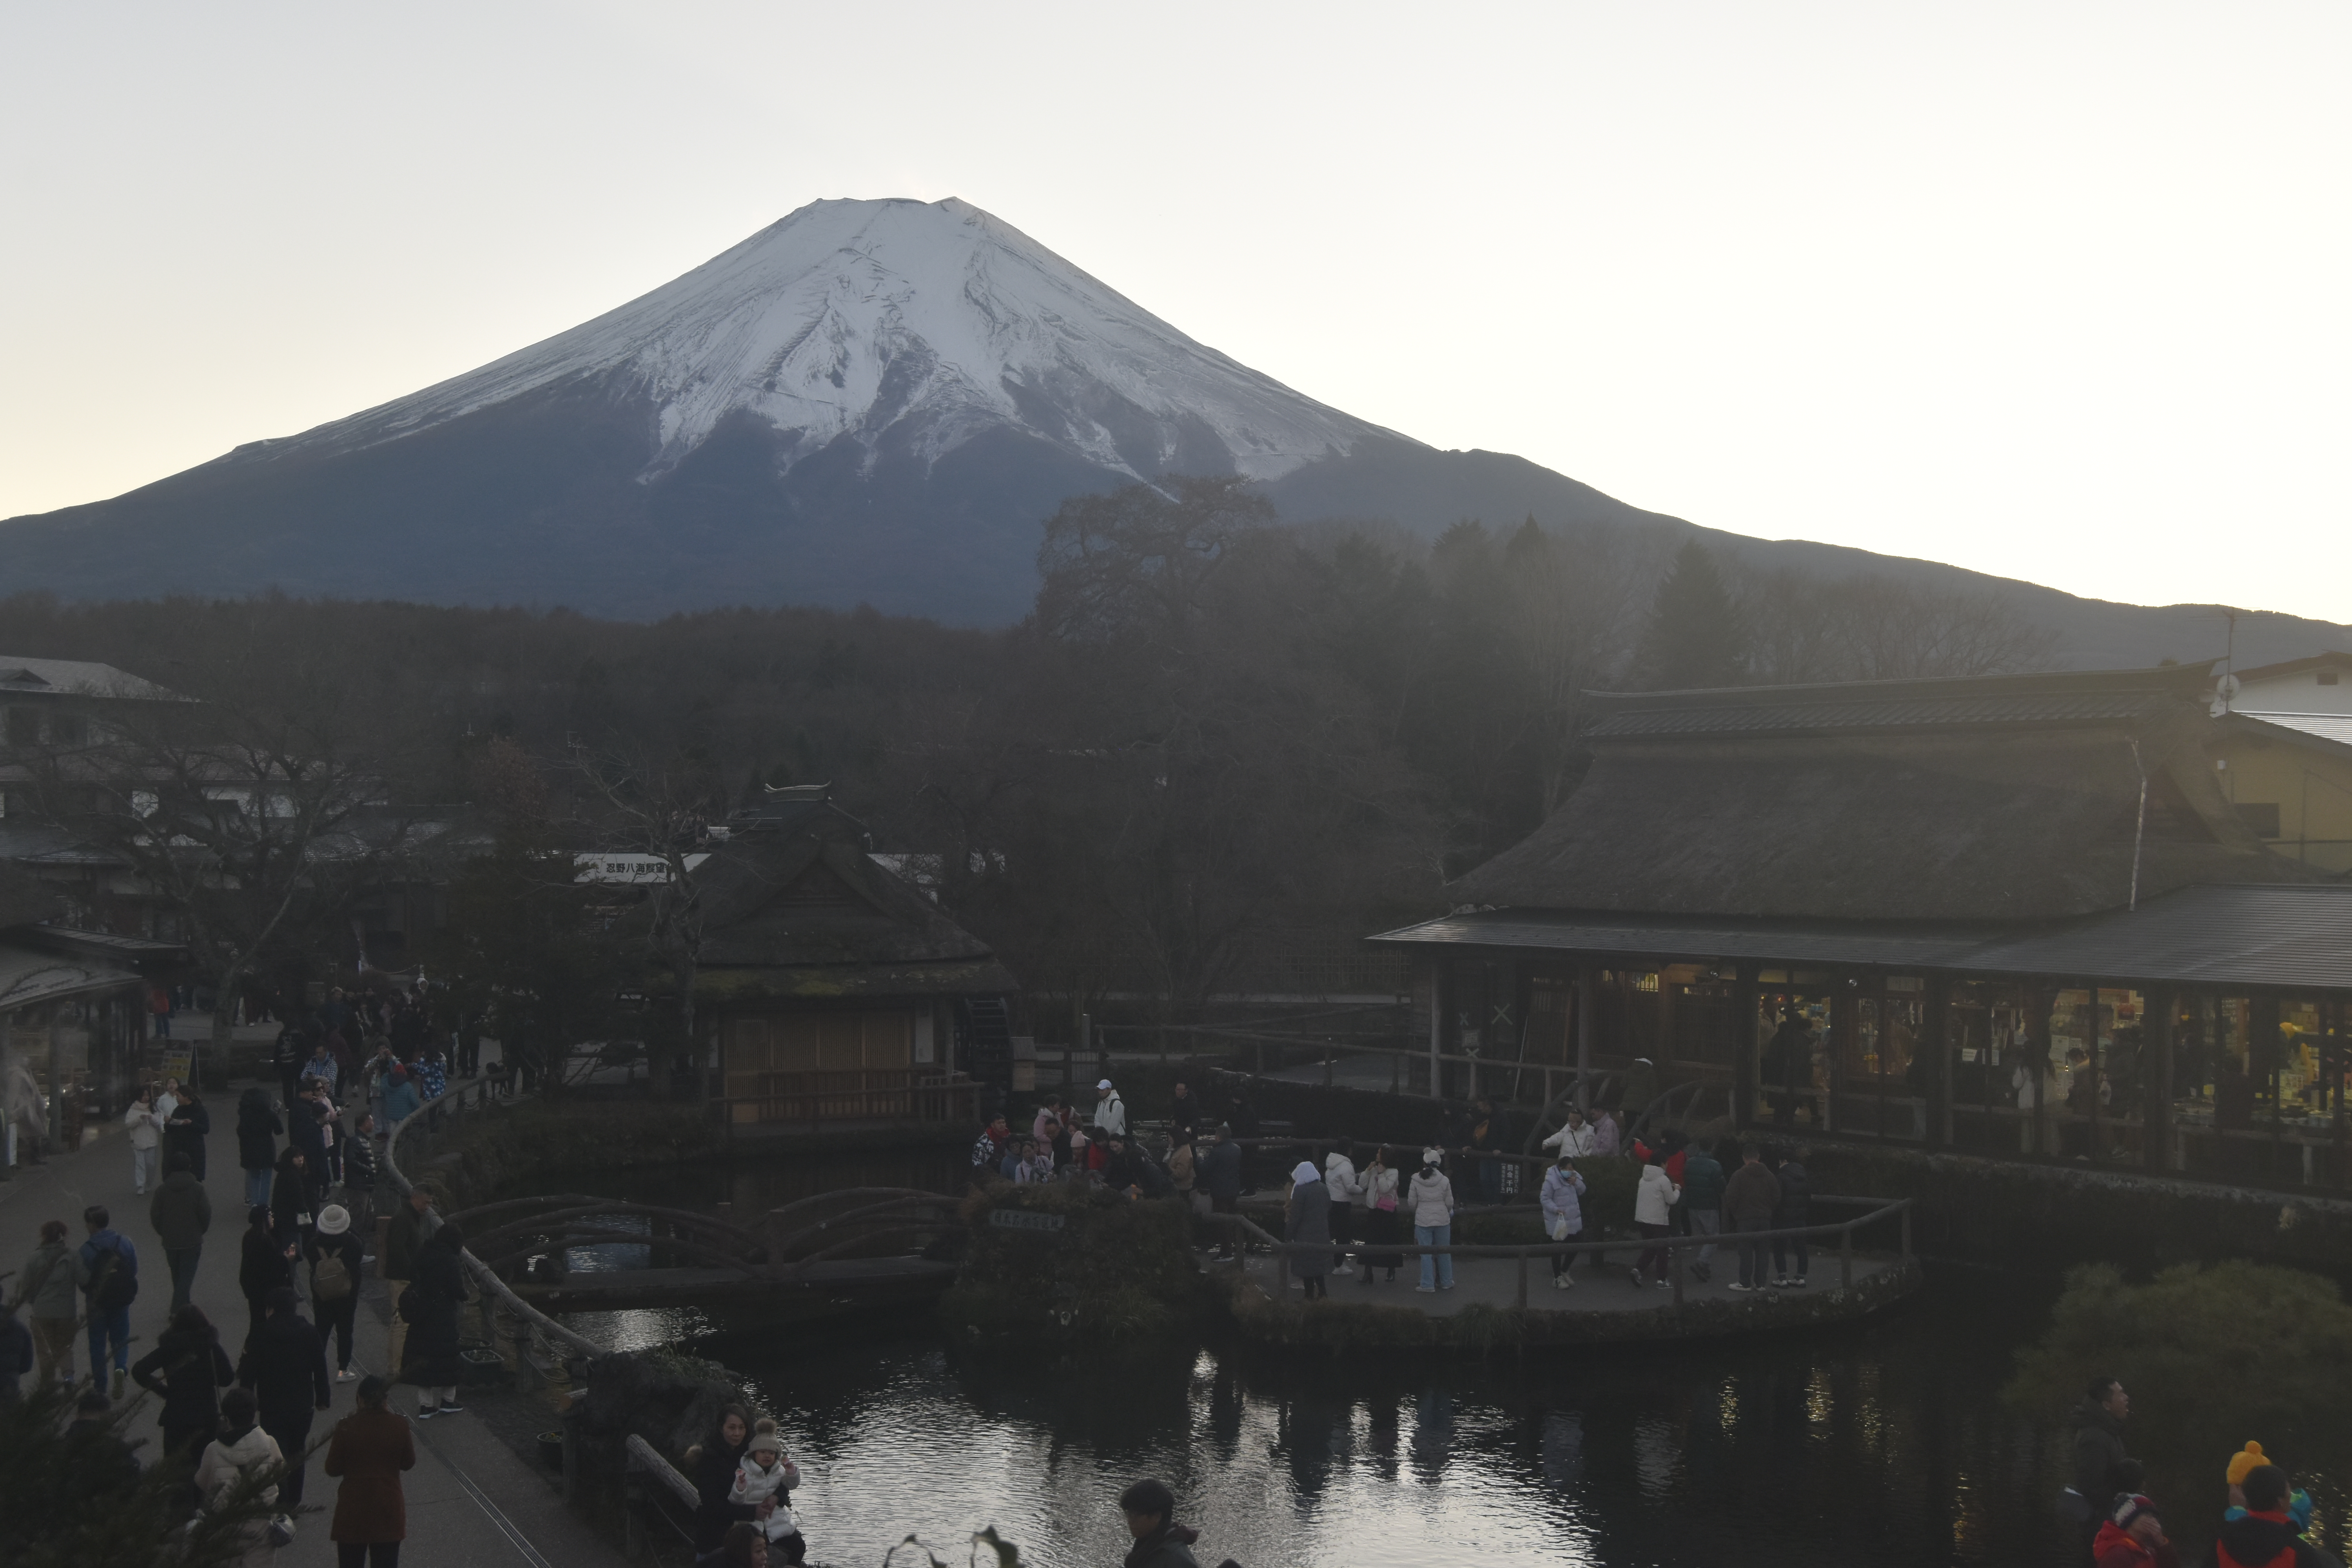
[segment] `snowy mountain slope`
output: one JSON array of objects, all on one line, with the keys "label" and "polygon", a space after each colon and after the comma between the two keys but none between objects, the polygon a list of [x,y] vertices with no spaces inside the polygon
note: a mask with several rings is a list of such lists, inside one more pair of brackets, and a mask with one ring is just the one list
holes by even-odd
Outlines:
[{"label": "snowy mountain slope", "polygon": [[868,467],[883,448],[928,465],[988,428],[1011,425],[1102,469],[1144,479],[1171,469],[1227,469],[1270,479],[1317,458],[1348,454],[1370,436],[1401,439],[1308,399],[1199,343],[989,214],[956,199],[815,202],[687,274],[599,318],[438,385],[286,441],[239,448],[241,459],[350,450],[394,439],[560,384],[594,378],[654,407],[659,434],[643,480],[668,474],[731,416],[745,416],[787,437],[777,457],[783,469],[845,437],[862,447]]}]

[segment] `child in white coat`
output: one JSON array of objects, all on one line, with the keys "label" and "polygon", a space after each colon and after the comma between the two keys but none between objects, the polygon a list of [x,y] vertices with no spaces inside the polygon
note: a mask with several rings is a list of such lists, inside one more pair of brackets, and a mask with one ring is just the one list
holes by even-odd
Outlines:
[{"label": "child in white coat", "polygon": [[782,1453],[773,1420],[762,1417],[755,1422],[750,1442],[738,1467],[729,1500],[755,1507],[771,1503],[773,1509],[759,1522],[770,1544],[785,1563],[797,1565],[805,1562],[805,1543],[785,1495],[802,1481],[796,1467]]}]

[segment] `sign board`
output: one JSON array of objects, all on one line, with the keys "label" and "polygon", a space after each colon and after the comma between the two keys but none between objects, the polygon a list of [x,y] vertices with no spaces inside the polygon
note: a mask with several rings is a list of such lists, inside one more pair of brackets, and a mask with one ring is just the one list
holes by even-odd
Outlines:
[{"label": "sign board", "polygon": [[157,1079],[176,1079],[184,1084],[193,1080],[194,1043],[173,1041],[160,1055]]},{"label": "sign board", "polygon": [[990,1221],[993,1227],[1048,1233],[1058,1232],[1065,1227],[1065,1216],[1020,1209],[997,1208],[991,1211]]},{"label": "sign board", "polygon": [[[668,861],[661,856],[627,852],[624,853],[582,853],[575,855],[575,876],[580,882],[634,885],[666,883],[671,879]],[[708,854],[698,852],[683,857],[684,868],[690,874],[709,858]]]}]

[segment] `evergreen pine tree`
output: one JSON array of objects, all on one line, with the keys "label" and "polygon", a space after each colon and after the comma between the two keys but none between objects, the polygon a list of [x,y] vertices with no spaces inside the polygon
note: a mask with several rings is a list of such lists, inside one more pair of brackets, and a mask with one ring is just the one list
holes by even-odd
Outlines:
[{"label": "evergreen pine tree", "polygon": [[1748,655],[1748,637],[1741,616],[1708,550],[1695,538],[1685,544],[1659,584],[1641,645],[1638,666],[1644,685],[1650,689],[1678,689],[1729,686],[1741,681]]}]

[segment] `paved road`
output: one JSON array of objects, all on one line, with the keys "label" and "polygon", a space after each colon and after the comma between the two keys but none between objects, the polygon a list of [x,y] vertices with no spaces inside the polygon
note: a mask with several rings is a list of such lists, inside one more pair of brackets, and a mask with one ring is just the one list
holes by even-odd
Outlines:
[{"label": "paved road", "polygon": [[[402,1561],[426,1568],[517,1568],[521,1565],[620,1564],[621,1550],[565,1507],[548,1472],[520,1458],[471,1410],[416,1425],[419,1461],[405,1481],[408,1533]],[[134,1361],[166,1323],[171,1285],[161,1248],[147,1223],[147,1202],[133,1195],[128,1146],[119,1124],[108,1127],[81,1150],[37,1167],[20,1168],[16,1181],[0,1183],[0,1269],[15,1269],[35,1245],[42,1220],[65,1219],[76,1246],[82,1238],[81,1211],[91,1203],[108,1205],[117,1226],[140,1250],[142,1290],[131,1310]],[[220,1326],[234,1358],[247,1315],[236,1281],[243,1190],[234,1136],[235,1093],[215,1095],[206,1185],[215,1215],[193,1297]],[[311,1458],[305,1503],[322,1510],[299,1521],[296,1543],[276,1555],[280,1568],[306,1568],[335,1563],[328,1529],[336,1484],[323,1476]],[[355,1370],[378,1370],[387,1333],[381,1285],[370,1277],[355,1338]],[[337,1385],[335,1409],[313,1428],[317,1436],[352,1407],[354,1383]],[[414,1392],[403,1386],[394,1392],[394,1408],[413,1415]],[[87,1342],[77,1346],[76,1366],[86,1373]],[[141,1418],[137,1426],[152,1437],[152,1418]]]}]

